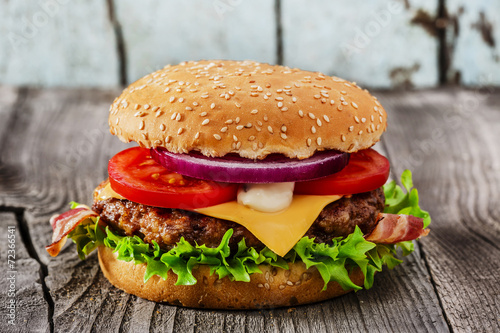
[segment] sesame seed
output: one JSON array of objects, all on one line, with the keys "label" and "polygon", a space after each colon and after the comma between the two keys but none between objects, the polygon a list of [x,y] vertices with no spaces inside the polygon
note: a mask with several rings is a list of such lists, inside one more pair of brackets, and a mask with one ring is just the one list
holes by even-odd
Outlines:
[{"label": "sesame seed", "polygon": [[174,112],[171,116],[171,120],[172,120],[176,119],[177,113],[178,112]]},{"label": "sesame seed", "polygon": [[261,142],[258,143],[259,148],[261,148],[261,150],[264,146],[265,145]]},{"label": "sesame seed", "polygon": [[209,97],[208,93],[201,95],[200,97],[204,99],[208,98]]},{"label": "sesame seed", "polygon": [[330,120],[328,116],[326,115],[323,116],[323,117],[326,122],[330,122]]},{"label": "sesame seed", "polygon": [[175,119],[177,121],[181,121],[182,119],[182,115],[179,113],[178,113]]},{"label": "sesame seed", "polygon": [[141,107],[140,106],[139,104],[135,104],[134,109],[137,110]]},{"label": "sesame seed", "polygon": [[320,95],[326,98],[330,97],[329,96],[328,93],[324,92],[319,93],[322,94]]},{"label": "sesame seed", "polygon": [[338,111],[342,111],[343,109],[341,105],[340,104],[337,108]]},{"label": "sesame seed", "polygon": [[300,84],[296,83],[294,83],[294,86],[298,88],[300,87]]},{"label": "sesame seed", "polygon": [[231,119],[227,120],[226,119],[225,124],[232,124],[233,122],[233,120]]},{"label": "sesame seed", "polygon": [[351,105],[356,109],[358,109],[358,105],[354,102],[351,102]]},{"label": "sesame seed", "polygon": [[222,138],[219,134],[213,134],[213,136],[215,139],[220,141]]},{"label": "sesame seed", "polygon": [[350,133],[351,132],[354,130],[354,126],[350,126],[349,129]]},{"label": "sesame seed", "polygon": [[311,127],[311,131],[314,135],[316,133],[316,129],[315,126],[313,126]]},{"label": "sesame seed", "polygon": [[294,104],[297,100],[297,98],[296,97],[292,97],[292,102],[294,102]]},{"label": "sesame seed", "polygon": [[281,111],[284,112],[288,111],[288,107],[285,107],[281,108]]},{"label": "sesame seed", "polygon": [[135,117],[141,117],[145,115],[145,113],[141,111],[139,111],[135,113],[134,116]]},{"label": "sesame seed", "polygon": [[207,125],[208,124],[210,120],[208,119],[207,119],[203,120],[204,121],[200,124],[204,125]]},{"label": "sesame seed", "polygon": [[371,130],[374,131],[375,131],[375,127],[373,123],[370,125]]},{"label": "sesame seed", "polygon": [[304,114],[302,110],[299,110],[298,113],[301,118],[305,115]]},{"label": "sesame seed", "polygon": [[347,83],[344,83],[345,86],[351,87],[351,85]]},{"label": "sesame seed", "polygon": [[182,127],[178,129],[177,134],[180,135],[184,132],[184,127],[183,129]]},{"label": "sesame seed", "polygon": [[256,139],[256,137],[255,136],[251,136],[247,139],[250,141],[252,141]]},{"label": "sesame seed", "polygon": [[349,105],[348,104],[346,101],[342,101],[342,103],[341,104],[345,106]]},{"label": "sesame seed", "polygon": [[361,118],[361,122],[364,123],[366,122],[366,118],[362,117],[364,118]]},{"label": "sesame seed", "polygon": [[321,145],[322,141],[321,137],[319,137],[316,139],[317,145]]},{"label": "sesame seed", "polygon": [[184,101],[184,97],[183,99],[182,97],[178,99],[178,102],[183,103]]},{"label": "sesame seed", "polygon": [[207,112],[203,111],[205,112],[201,112],[200,115],[200,117],[204,117],[207,116]]},{"label": "sesame seed", "polygon": [[193,102],[192,104],[193,106],[197,106],[200,105],[196,102]]},{"label": "sesame seed", "polygon": [[237,126],[236,127],[237,130],[241,130],[245,127],[243,125],[239,125]]},{"label": "sesame seed", "polygon": [[146,140],[148,139],[148,137],[146,133],[141,133],[142,137]]},{"label": "sesame seed", "polygon": [[187,111],[191,111],[194,109],[191,107],[186,107],[185,110]]},{"label": "sesame seed", "polygon": [[155,115],[155,117],[160,117],[158,116],[162,115],[163,112],[160,110],[158,110]]},{"label": "sesame seed", "polygon": [[383,119],[381,115],[379,118],[380,123],[384,122],[383,121]]},{"label": "sesame seed", "polygon": [[259,133],[261,130],[261,128],[259,126],[255,126],[255,128]]},{"label": "sesame seed", "polygon": [[354,116],[355,121],[356,123],[360,123],[360,121],[358,117],[356,116]]},{"label": "sesame seed", "polygon": [[266,101],[267,100],[270,98],[266,95],[263,95],[263,97]]},{"label": "sesame seed", "polygon": [[244,126],[247,128],[251,128],[252,127],[252,123],[248,123]]},{"label": "sesame seed", "polygon": [[285,99],[282,97],[276,97],[275,100],[279,101],[283,101]]},{"label": "sesame seed", "polygon": [[238,138],[234,135],[233,134],[233,139],[236,143],[238,140]]},{"label": "sesame seed", "polygon": [[194,137],[196,139],[198,139],[200,136],[200,132],[197,132]]},{"label": "sesame seed", "polygon": [[115,123],[115,125],[118,125],[119,121],[119,118],[116,118]]},{"label": "sesame seed", "polygon": [[254,92],[250,93],[251,98],[252,97],[256,97],[260,95],[256,92]]},{"label": "sesame seed", "polygon": [[343,95],[346,95],[348,93],[345,91],[341,91],[342,96]]},{"label": "sesame seed", "polygon": [[152,109],[153,112],[155,112],[159,110],[159,107],[158,106],[154,106]]},{"label": "sesame seed", "polygon": [[277,104],[278,108],[282,108],[283,106],[283,102],[278,102]]},{"label": "sesame seed", "polygon": [[374,106],[374,110],[377,111],[378,111],[378,107],[376,106]]},{"label": "sesame seed", "polygon": [[220,129],[220,132],[224,132],[223,133],[227,131],[228,129],[228,127],[224,127]]},{"label": "sesame seed", "polygon": [[165,125],[164,124],[160,124],[160,130],[163,131],[166,129]]},{"label": "sesame seed", "polygon": [[253,114],[257,114],[258,112],[258,110],[256,109],[253,110],[249,113]]},{"label": "sesame seed", "polygon": [[373,123],[374,120],[374,114],[373,116],[372,114],[370,118]]},{"label": "sesame seed", "polygon": [[150,108],[150,105],[148,104],[146,104],[142,107],[147,110]]},{"label": "sesame seed", "polygon": [[268,131],[272,134],[273,134],[273,130],[271,126],[268,126]]},{"label": "sesame seed", "polygon": [[318,118],[316,121],[318,126],[322,126],[322,123],[320,119]]},{"label": "sesame seed", "polygon": [[281,133],[280,135],[282,139],[286,140],[287,139],[287,135],[285,133]]},{"label": "sesame seed", "polygon": [[314,119],[312,120],[316,119],[315,115],[312,113],[308,113],[309,118]]},{"label": "sesame seed", "polygon": [[281,131],[286,133],[287,132],[287,128],[284,124],[281,128]]},{"label": "sesame seed", "polygon": [[380,126],[380,124],[377,124],[376,129],[377,130],[379,130]]},{"label": "sesame seed", "polygon": [[358,133],[358,135],[361,135],[363,132],[361,129]]},{"label": "sesame seed", "polygon": [[341,139],[344,143],[346,140],[346,139],[345,135],[341,135]]},{"label": "sesame seed", "polygon": [[266,94],[264,95],[270,96],[273,94],[270,92],[266,92]]},{"label": "sesame seed", "polygon": [[240,149],[242,143],[241,142],[237,142],[236,147],[238,149]]},{"label": "sesame seed", "polygon": [[268,121],[268,117],[266,114],[263,118],[263,120],[267,122]]},{"label": "sesame seed", "polygon": [[333,105],[335,104],[335,102],[332,98],[332,100],[330,100],[330,104]]},{"label": "sesame seed", "polygon": [[171,96],[169,99],[169,102],[172,103],[175,101],[175,96]]},{"label": "sesame seed", "polygon": [[306,141],[308,147],[311,146],[312,141],[309,137]]},{"label": "sesame seed", "polygon": [[315,99],[320,99],[321,97],[321,95],[317,94],[313,96]]},{"label": "sesame seed", "polygon": [[241,108],[241,105],[237,102],[235,102],[235,106],[238,108]]},{"label": "sesame seed", "polygon": [[240,121],[240,117],[236,117],[235,122],[237,125]]}]

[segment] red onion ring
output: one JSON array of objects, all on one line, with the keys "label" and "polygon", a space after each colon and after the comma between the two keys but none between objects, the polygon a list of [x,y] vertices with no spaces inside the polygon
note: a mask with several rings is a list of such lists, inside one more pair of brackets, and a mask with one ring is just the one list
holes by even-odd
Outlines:
[{"label": "red onion ring", "polygon": [[237,183],[265,183],[305,181],[324,177],[340,171],[346,166],[349,160],[349,154],[331,150],[318,152],[311,157],[303,160],[292,159],[279,155],[269,155],[263,160],[256,161],[236,156],[227,156],[220,158],[211,158],[197,153],[183,154],[172,153],[163,148],[151,149],[151,155],[154,160],[168,169],[189,177],[222,182]]}]

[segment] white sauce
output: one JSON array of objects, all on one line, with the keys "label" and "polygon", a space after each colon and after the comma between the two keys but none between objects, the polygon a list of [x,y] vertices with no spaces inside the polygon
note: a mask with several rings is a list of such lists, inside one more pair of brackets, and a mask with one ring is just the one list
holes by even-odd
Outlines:
[{"label": "white sauce", "polygon": [[241,187],[238,192],[237,199],[238,203],[258,211],[269,213],[281,211],[290,206],[293,198],[294,182],[285,182],[283,183],[255,184],[247,184]]}]

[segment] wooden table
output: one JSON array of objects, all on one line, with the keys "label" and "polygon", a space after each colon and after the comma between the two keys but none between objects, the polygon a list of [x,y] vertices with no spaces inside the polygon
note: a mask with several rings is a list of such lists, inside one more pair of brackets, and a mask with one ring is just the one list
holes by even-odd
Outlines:
[{"label": "wooden table", "polygon": [[[406,168],[411,168],[424,208],[429,210],[433,218],[430,235],[417,243],[417,252],[392,271],[386,270],[376,276],[376,284],[371,290],[352,293],[340,298],[318,304],[267,311],[207,311],[187,309],[150,302],[125,294],[110,285],[99,270],[95,254],[85,261],[78,260],[74,246],[70,241],[57,258],[50,258],[43,247],[49,243],[52,232],[48,222],[50,215],[66,210],[71,200],[90,204],[92,190],[106,175],[107,159],[127,146],[107,132],[107,108],[119,91],[44,89],[0,87],[0,221],[1,233],[0,314],[3,332],[34,331],[155,332],[159,331],[178,332],[388,332],[500,332],[500,157],[500,93],[492,90],[440,90],[409,92],[381,92],[377,94],[389,114],[389,128],[379,148],[387,154],[396,177]],[[9,226],[16,231],[16,296],[9,295],[7,256]],[[8,325],[8,303],[13,298],[17,303],[15,326]]]}]

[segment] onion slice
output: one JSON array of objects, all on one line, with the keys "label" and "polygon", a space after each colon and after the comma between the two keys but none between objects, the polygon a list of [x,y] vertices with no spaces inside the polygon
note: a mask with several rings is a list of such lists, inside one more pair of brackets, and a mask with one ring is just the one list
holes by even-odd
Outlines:
[{"label": "onion slice", "polygon": [[182,154],[172,153],[163,148],[151,149],[151,155],[154,160],[168,169],[183,175],[196,178],[221,182],[238,183],[261,183],[294,182],[315,179],[327,176],[340,171],[346,166],[349,160],[349,154],[331,150],[318,152],[311,157],[303,160],[292,159],[279,155],[270,155],[263,160],[256,161],[236,156],[227,156],[220,158],[210,158],[198,153]]}]

